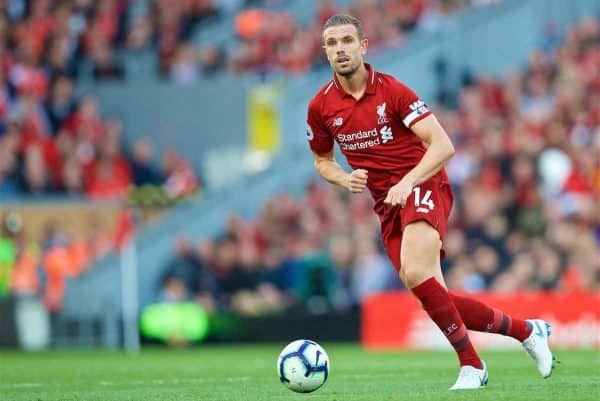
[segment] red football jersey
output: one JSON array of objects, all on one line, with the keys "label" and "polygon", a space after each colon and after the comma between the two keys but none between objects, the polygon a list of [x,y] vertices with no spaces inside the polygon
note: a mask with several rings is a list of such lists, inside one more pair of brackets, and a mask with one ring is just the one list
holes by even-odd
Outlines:
[{"label": "red football jersey", "polygon": [[[336,76],[322,88],[311,101],[308,108],[307,135],[311,150],[318,154],[324,154],[332,150],[335,141],[353,169],[365,169],[369,172],[367,185],[377,203],[382,202],[391,186],[395,184],[420,161],[426,149],[421,139],[411,131],[410,126],[431,114],[427,105],[409,88],[391,76],[377,72],[370,65],[365,63],[369,76],[366,90],[362,98],[357,100],[343,90]],[[437,175],[447,182],[447,176],[443,170]]]}]

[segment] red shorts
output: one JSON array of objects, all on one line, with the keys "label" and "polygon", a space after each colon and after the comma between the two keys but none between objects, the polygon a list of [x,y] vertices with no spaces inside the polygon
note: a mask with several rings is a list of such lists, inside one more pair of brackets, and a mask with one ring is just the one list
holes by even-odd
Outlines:
[{"label": "red shorts", "polygon": [[[412,194],[408,197],[405,208],[385,206],[379,214],[381,225],[383,242],[389,257],[397,271],[401,269],[400,256],[403,231],[407,224],[422,220],[427,222],[438,231],[442,241],[444,240],[449,216],[452,208],[453,200],[453,194],[450,184],[443,181],[437,175],[414,187]],[[444,258],[443,246],[440,252],[440,258]]]}]

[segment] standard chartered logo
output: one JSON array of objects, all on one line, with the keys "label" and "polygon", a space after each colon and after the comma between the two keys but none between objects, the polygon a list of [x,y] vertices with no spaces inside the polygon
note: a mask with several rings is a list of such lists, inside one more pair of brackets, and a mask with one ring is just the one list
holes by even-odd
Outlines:
[{"label": "standard chartered logo", "polygon": [[382,143],[386,143],[393,139],[393,134],[391,128],[388,126],[384,126],[378,132],[376,128],[369,130],[362,130],[354,133],[346,134],[338,134],[336,138],[341,149],[346,151],[350,151],[366,149],[378,145]]},{"label": "standard chartered logo", "polygon": [[355,133],[347,134],[338,134],[337,137],[339,143],[343,143],[367,139],[376,138],[377,136],[377,132],[376,128],[371,130],[364,131],[362,130]]},{"label": "standard chartered logo", "polygon": [[393,140],[393,133],[390,127],[389,126],[385,126],[380,129],[380,131],[381,137],[384,144],[392,140]]},{"label": "standard chartered logo", "polygon": [[369,148],[380,144],[380,140],[378,136],[377,129],[372,129],[370,130],[362,130],[354,133],[346,134],[338,134],[337,139],[341,150],[346,151],[350,151],[361,150]]}]

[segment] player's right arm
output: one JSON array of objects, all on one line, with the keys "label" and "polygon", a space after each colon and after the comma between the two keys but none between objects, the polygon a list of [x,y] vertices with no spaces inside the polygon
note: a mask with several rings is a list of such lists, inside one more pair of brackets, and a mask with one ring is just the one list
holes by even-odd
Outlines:
[{"label": "player's right arm", "polygon": [[347,172],[335,161],[333,148],[329,152],[322,154],[313,153],[315,167],[319,174],[327,181],[333,184],[347,188],[351,193],[360,193],[364,191],[367,183],[368,174],[367,170],[361,169],[354,170],[350,173]]},{"label": "player's right arm", "polygon": [[318,173],[327,181],[333,184],[341,186],[354,193],[360,193],[364,191],[367,181],[367,171],[362,169],[355,170],[350,173],[346,172],[335,160],[334,155],[334,141],[323,120],[321,111],[322,99],[318,94],[310,103],[308,108],[307,129],[307,138],[314,157],[314,165]]}]

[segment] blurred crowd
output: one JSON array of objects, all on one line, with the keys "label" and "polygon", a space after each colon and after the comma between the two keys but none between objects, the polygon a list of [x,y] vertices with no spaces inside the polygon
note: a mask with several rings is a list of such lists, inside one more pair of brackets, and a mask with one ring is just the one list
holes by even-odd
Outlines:
[{"label": "blurred crowd", "polygon": [[[203,76],[209,77],[217,72],[228,71],[235,73],[281,71],[292,74],[304,73],[316,65],[324,63],[320,33],[324,21],[334,13],[348,12],[362,19],[372,49],[400,45],[411,30],[436,30],[446,16],[459,9],[470,6],[487,6],[497,4],[502,0],[356,0],[350,8],[342,8],[333,0],[320,0],[316,14],[310,24],[302,25],[292,13],[280,10],[285,7],[284,0],[104,0],[99,2],[90,0],[1,0],[0,5],[0,84],[35,93],[40,98],[53,91],[55,80],[65,77],[75,80],[84,68],[96,81],[127,80],[126,56],[130,58],[149,53],[153,55],[158,76],[169,78],[178,83],[189,83]],[[194,34],[208,21],[220,19],[232,10],[237,12],[234,23],[234,34],[226,39],[219,37],[209,39],[200,44]]]},{"label": "blurred crowd", "polygon": [[176,251],[172,261],[165,268],[158,296],[160,301],[173,302],[196,299],[209,311],[224,308],[248,315],[254,315],[273,312],[305,304],[315,313],[328,311],[331,307],[346,309],[356,307],[363,297],[374,291],[395,288],[400,284],[393,279],[395,274],[391,265],[384,255],[378,239],[378,222],[368,195],[351,197],[348,193],[321,184],[314,183],[309,186],[305,197],[297,200],[286,193],[265,202],[261,216],[253,221],[246,221],[234,215],[230,216],[223,233],[216,238],[206,239],[195,245],[186,237],[176,239]]},{"label": "blurred crowd", "polygon": [[27,66],[33,68],[46,64],[46,68],[52,77],[60,72],[73,77],[78,76],[80,61],[84,60],[91,65],[93,77],[98,80],[126,78],[126,72],[118,56],[119,52],[136,52],[144,50],[151,50],[156,52],[161,72],[168,71],[182,42],[189,39],[195,26],[200,22],[218,13],[225,4],[242,0],[105,0],[101,1],[85,0],[4,0],[0,2],[3,58],[24,58]]},{"label": "blurred crowd", "polygon": [[[532,55],[526,68],[499,81],[483,76],[470,76],[466,74],[457,109],[437,105],[435,112],[452,139],[457,150],[447,167],[455,193],[455,203],[445,242],[446,257],[443,267],[449,288],[472,292],[490,289],[499,293],[525,290],[600,291],[600,23],[590,18],[569,32],[559,47]],[[178,238],[174,259],[165,269],[158,298],[167,302],[195,299],[209,310],[223,309],[249,315],[275,312],[288,307],[301,306],[315,312],[356,307],[367,294],[400,286],[400,282],[383,251],[379,237],[379,224],[367,195],[354,196],[344,190],[320,183],[311,183],[301,199],[284,194],[265,202],[261,215],[253,221],[231,216],[222,235],[193,244],[186,238]]]},{"label": "blurred crowd", "polygon": [[226,47],[209,39],[198,47],[188,38],[183,38],[174,53],[173,61],[164,68],[165,63],[161,62],[162,72],[168,74],[174,82],[185,84],[204,76],[210,76],[217,72],[226,70],[234,74],[282,72],[289,75],[303,74],[326,62],[322,48],[321,30],[323,25],[329,17],[337,13],[347,13],[357,17],[361,20],[372,51],[401,45],[405,41],[407,34],[415,30],[434,31],[440,27],[447,16],[460,9],[471,6],[478,7],[499,4],[501,0],[357,0],[349,7],[342,7],[334,0],[320,0],[313,20],[306,24],[301,23],[295,14],[285,8],[284,0],[246,1],[247,8],[239,10],[234,21],[237,44],[235,48],[226,43]]},{"label": "blurred crowd", "polygon": [[[281,71],[291,74],[303,73],[324,62],[320,34],[323,23],[334,13],[350,13],[362,19],[372,50],[402,44],[408,32],[418,29],[431,31],[439,27],[447,15],[467,6],[487,6],[497,4],[502,0],[357,0],[348,8],[339,7],[334,0],[319,1],[317,11],[311,23],[301,24],[293,14],[285,9],[285,0],[104,0],[100,2],[89,0],[2,0],[0,4],[0,55],[4,76],[12,76],[23,84],[34,87],[38,94],[46,92],[56,78],[62,75],[75,79],[80,75],[82,68],[91,70],[91,75],[96,81],[125,80],[128,74],[125,58],[149,53],[154,55],[157,75],[183,84],[224,71],[236,73]],[[208,21],[221,19],[232,10],[236,13],[232,36],[211,38],[200,43],[195,34]],[[11,72],[14,63],[20,67]]]},{"label": "blurred crowd", "polygon": [[314,67],[326,63],[323,50],[321,33],[323,25],[331,15],[342,13],[350,14],[360,19],[369,44],[370,51],[402,45],[406,38],[407,34],[415,30],[434,31],[441,25],[445,17],[462,8],[469,6],[487,6],[500,3],[500,0],[485,0],[481,1],[465,0],[356,0],[350,8],[339,7],[334,0],[324,0],[319,2],[319,7],[313,21],[305,26],[301,26],[292,12],[275,12],[260,8],[248,9],[238,14],[236,21],[236,31],[241,41],[239,48],[229,57],[228,64],[230,70],[236,73],[282,71],[289,74],[302,74]]},{"label": "blurred crowd", "polygon": [[[218,15],[224,7],[241,7],[248,4],[271,6],[278,1],[252,2],[236,0],[108,0],[97,2],[87,0],[0,0],[0,197],[50,193],[86,195],[92,198],[119,199],[128,195],[134,202],[166,204],[195,192],[199,186],[199,180],[190,163],[173,150],[154,156],[152,143],[146,139],[124,147],[123,127],[118,118],[102,115],[100,102],[92,95],[79,94],[77,80],[83,65],[91,66],[92,76],[98,80],[118,80],[128,78],[118,55],[148,51],[155,52],[159,73],[181,83],[193,81],[199,74],[228,69],[235,72],[282,69],[291,73],[305,72],[322,59],[320,32],[323,22],[331,13],[344,11],[330,1],[322,1],[312,26],[300,27],[291,13],[271,12],[264,8],[247,8],[240,12],[235,26],[243,44],[238,51],[229,56],[212,43],[199,49],[192,42],[194,28],[201,22]],[[465,0],[417,0],[395,1],[360,0],[349,10],[363,20],[372,47],[397,45],[408,30],[472,3]]]},{"label": "blurred crowd", "polygon": [[[141,140],[124,148],[123,127],[118,118],[102,116],[100,106],[95,96],[78,94],[77,79],[83,64],[90,64],[93,77],[98,80],[126,79],[125,71],[117,56],[118,52],[134,54],[148,49],[156,53],[160,72],[166,74],[185,75],[186,68],[182,62],[191,51],[195,60],[195,49],[188,40],[196,24],[216,14],[231,1],[221,0],[109,0],[98,2],[87,0],[0,0],[0,196],[6,198],[28,194],[84,194],[93,198],[118,199],[128,195],[137,203],[166,203],[193,193],[198,189],[199,181],[189,162],[171,149],[158,156],[153,154],[153,144],[148,140]],[[131,187],[144,188],[132,192]],[[156,159],[163,159],[159,167]]]},{"label": "blurred crowd", "polygon": [[[256,8],[240,12],[235,26],[243,45],[230,56],[214,45],[198,50],[189,38],[197,23],[218,13],[226,0],[112,0],[102,1],[0,0],[0,199],[23,194],[72,194],[107,199],[187,196],[199,188],[199,179],[188,161],[172,150],[155,156],[152,142],[142,138],[128,147],[123,144],[123,126],[118,119],[102,116],[97,98],[77,95],[76,82],[82,59],[91,63],[96,80],[127,78],[114,52],[156,51],[160,72],[179,82],[190,82],[200,73],[230,69],[235,72],[278,70],[301,74],[324,60],[320,46],[321,25],[333,12],[345,12],[330,1],[322,1],[312,26],[300,27],[291,14]],[[526,67],[499,80],[465,73],[463,86],[458,94],[441,92],[434,111],[454,142],[457,151],[447,167],[455,193],[455,203],[445,243],[446,259],[443,264],[449,287],[460,290],[509,292],[529,289],[571,291],[600,290],[600,25],[591,18],[570,31],[559,44],[553,35],[542,50],[532,55]],[[355,196],[320,182],[312,182],[300,199],[285,193],[264,203],[260,217],[248,221],[231,215],[221,236],[200,240],[178,237],[174,255],[157,287],[157,299],[167,302],[197,300],[209,311],[230,310],[251,316],[302,306],[315,313],[356,308],[367,294],[400,286],[379,238],[379,224],[368,195]],[[43,241],[29,243],[13,218],[4,221],[0,239],[0,292],[43,293],[48,307],[58,309],[65,277],[75,276],[115,246],[115,237],[79,242],[65,237],[61,230],[50,225]],[[434,29],[444,15],[466,6],[496,4],[495,0],[418,0],[396,1],[358,0],[349,12],[361,18],[372,48],[398,46],[411,29]],[[132,185],[142,189],[131,194]],[[122,227],[131,225],[125,216]]]},{"label": "blurred crowd", "polygon": [[[113,53],[118,49],[133,50],[156,43],[160,54],[167,59],[178,42],[181,30],[213,12],[213,2],[200,0],[187,2],[106,0],[101,2],[85,0],[58,1],[46,0],[0,0],[0,196],[49,193],[84,194],[94,198],[122,198],[133,185],[158,185],[167,197],[187,196],[198,188],[198,179],[189,162],[172,149],[156,157],[153,153],[153,144],[147,140],[140,140],[127,149],[123,149],[123,126],[117,118],[102,116],[97,99],[91,95],[80,96],[77,92],[77,78],[82,62],[90,62],[95,79],[122,79],[125,73]],[[157,158],[162,158],[162,165],[157,166]]]},{"label": "blurred crowd", "polygon": [[73,82],[67,76],[61,76],[51,84],[48,94],[39,94],[13,86],[11,82],[5,81],[3,113],[0,117],[0,197],[7,199],[17,196],[28,195],[54,194],[86,196],[95,199],[122,199],[131,193],[132,187],[154,186],[169,198],[178,199],[195,193],[200,185],[198,178],[190,163],[175,150],[165,150],[159,157],[163,161],[158,164],[152,142],[148,139],[137,139],[129,149],[124,149],[123,126],[117,118],[103,118],[100,114],[98,102],[93,96],[88,95],[78,99],[73,92]]}]

